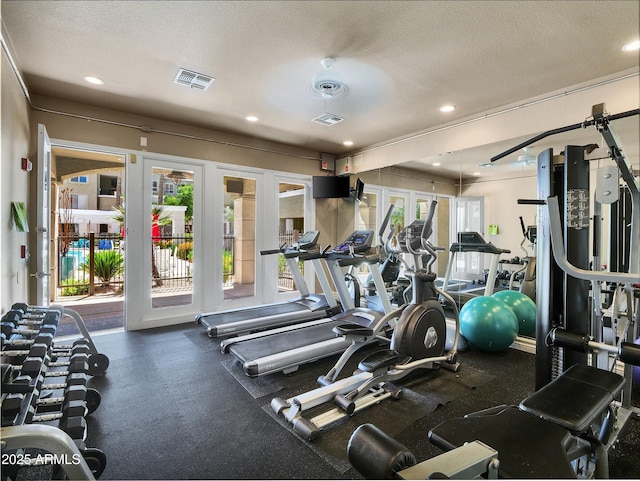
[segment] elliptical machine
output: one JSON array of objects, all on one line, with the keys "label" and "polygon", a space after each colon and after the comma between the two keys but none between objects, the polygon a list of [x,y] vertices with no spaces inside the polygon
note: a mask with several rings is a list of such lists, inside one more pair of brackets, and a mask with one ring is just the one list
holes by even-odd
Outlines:
[{"label": "elliptical machine", "polygon": [[[460,336],[457,306],[451,296],[439,290],[435,285],[436,274],[429,270],[437,258],[436,249],[427,241],[432,232],[432,221],[437,204],[434,200],[431,205],[428,217],[425,221],[416,221],[404,230],[404,240],[401,244],[401,250],[412,254],[416,260],[416,268],[406,271],[413,284],[413,301],[396,312],[401,313],[392,335],[389,348],[374,352],[362,360],[353,375],[288,399],[274,398],[271,402],[272,409],[290,422],[297,433],[310,440],[315,439],[323,429],[333,423],[390,397],[396,399],[401,397],[403,391],[391,383],[406,377],[414,371],[425,369],[437,369],[441,366],[453,371],[458,371],[460,366],[457,360],[457,347]],[[445,315],[438,296],[443,296],[451,305],[455,315],[455,330],[453,347],[445,353],[445,345],[447,329]],[[302,417],[303,412],[331,401],[338,406],[312,418]],[[431,254],[431,261],[423,268],[421,258],[424,253]]]}]

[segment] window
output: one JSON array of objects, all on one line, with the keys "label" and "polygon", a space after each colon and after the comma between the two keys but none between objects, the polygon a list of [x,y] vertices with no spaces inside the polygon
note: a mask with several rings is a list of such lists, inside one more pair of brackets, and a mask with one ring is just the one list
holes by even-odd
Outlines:
[{"label": "window", "polygon": [[105,175],[100,175],[99,184],[99,195],[115,195],[117,189],[118,177]]},{"label": "window", "polygon": [[164,184],[164,195],[174,195],[175,193],[175,184],[169,182]]},{"label": "window", "polygon": [[70,182],[81,183],[88,183],[87,176],[78,176],[70,179]]}]

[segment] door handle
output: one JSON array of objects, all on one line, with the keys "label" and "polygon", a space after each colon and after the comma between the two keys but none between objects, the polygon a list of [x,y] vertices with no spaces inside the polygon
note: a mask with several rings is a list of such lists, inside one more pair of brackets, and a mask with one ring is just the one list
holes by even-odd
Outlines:
[{"label": "door handle", "polygon": [[41,278],[48,276],[51,276],[51,273],[37,272],[38,273],[34,273],[30,274],[30,277]]}]

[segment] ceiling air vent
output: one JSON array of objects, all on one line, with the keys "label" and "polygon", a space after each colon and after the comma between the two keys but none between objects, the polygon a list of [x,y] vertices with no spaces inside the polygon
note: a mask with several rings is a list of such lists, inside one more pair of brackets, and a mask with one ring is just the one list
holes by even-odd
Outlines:
[{"label": "ceiling air vent", "polygon": [[322,125],[330,126],[334,125],[344,120],[345,119],[336,115],[328,113],[325,113],[311,120]]},{"label": "ceiling air vent", "polygon": [[203,90],[207,90],[214,80],[214,78],[209,76],[191,71],[181,68],[174,79],[174,83],[196,89]]}]

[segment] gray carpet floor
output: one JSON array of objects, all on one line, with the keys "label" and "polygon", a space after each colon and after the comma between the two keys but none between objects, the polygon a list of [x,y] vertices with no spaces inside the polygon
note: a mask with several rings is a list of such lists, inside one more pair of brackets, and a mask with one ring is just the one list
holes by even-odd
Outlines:
[{"label": "gray carpet floor", "polygon": [[[440,450],[430,444],[426,436],[430,428],[446,419],[500,404],[515,404],[534,391],[534,356],[513,350],[493,354],[470,350],[461,354],[462,369],[459,376],[447,371],[430,372],[408,382],[403,399],[389,400],[355,415],[323,433],[320,439],[311,443],[302,440],[287,426],[277,420],[267,405],[274,396],[285,398],[314,386],[318,375],[326,371],[335,359],[329,359],[305,365],[291,375],[274,374],[258,379],[243,378],[233,358],[220,352],[218,341],[207,337],[201,326],[190,324],[146,331],[109,333],[93,337],[98,349],[110,357],[110,367],[105,375],[91,379],[89,385],[101,391],[102,405],[88,420],[89,430],[87,446],[102,449],[108,458],[102,480],[157,479],[361,479],[360,475],[348,465],[346,454],[346,442],[353,429],[362,423],[371,422],[388,431],[413,451],[419,460],[440,454]],[[634,418],[626,427],[617,449],[610,453],[611,476],[615,478],[640,478],[639,440],[640,420]]]}]

